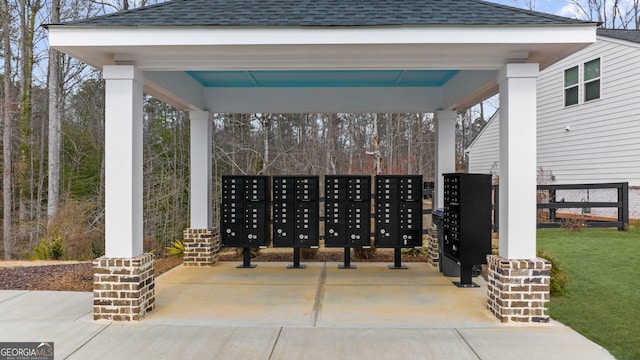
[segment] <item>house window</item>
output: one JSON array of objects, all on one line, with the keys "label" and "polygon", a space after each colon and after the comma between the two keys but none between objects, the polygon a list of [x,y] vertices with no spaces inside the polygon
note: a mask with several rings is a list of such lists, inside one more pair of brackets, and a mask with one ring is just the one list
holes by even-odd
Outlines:
[{"label": "house window", "polygon": [[584,100],[585,102],[601,98],[600,97],[600,59],[598,58],[590,61],[584,64]]},{"label": "house window", "polygon": [[599,99],[601,95],[601,59],[597,58],[573,67],[564,70],[564,106],[566,107]]},{"label": "house window", "polygon": [[564,90],[565,106],[569,106],[573,105],[578,104],[578,88],[579,90],[578,81],[579,72],[578,69],[578,65],[569,69],[565,70],[564,75]]}]

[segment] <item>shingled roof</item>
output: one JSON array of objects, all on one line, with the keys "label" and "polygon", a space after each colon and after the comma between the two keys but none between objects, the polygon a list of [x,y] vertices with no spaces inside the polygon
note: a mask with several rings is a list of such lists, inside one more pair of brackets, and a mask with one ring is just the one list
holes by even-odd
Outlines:
[{"label": "shingled roof", "polygon": [[640,43],[640,30],[615,29],[608,29],[599,28],[597,31],[597,35],[602,36],[623,40],[629,41],[637,43]]},{"label": "shingled roof", "polygon": [[417,25],[422,26],[439,25],[557,25],[582,23],[582,21],[507,6],[479,0],[174,0],[159,4],[84,20],[66,23],[66,25],[91,26],[306,26],[315,27],[338,26],[388,26]]}]

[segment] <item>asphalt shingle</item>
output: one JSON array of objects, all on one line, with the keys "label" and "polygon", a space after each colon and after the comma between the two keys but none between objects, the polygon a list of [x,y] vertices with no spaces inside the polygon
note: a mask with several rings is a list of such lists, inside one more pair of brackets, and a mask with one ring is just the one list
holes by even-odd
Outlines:
[{"label": "asphalt shingle", "polygon": [[310,26],[314,27],[339,26],[364,26],[437,25],[441,26],[452,25],[556,25],[581,23],[581,21],[507,6],[479,0],[174,0],[159,4],[79,21],[65,23],[69,25],[96,26]]},{"label": "asphalt shingle", "polygon": [[623,40],[629,41],[637,43],[640,43],[640,30],[616,29],[605,29],[601,28],[597,30],[597,35],[602,36]]}]

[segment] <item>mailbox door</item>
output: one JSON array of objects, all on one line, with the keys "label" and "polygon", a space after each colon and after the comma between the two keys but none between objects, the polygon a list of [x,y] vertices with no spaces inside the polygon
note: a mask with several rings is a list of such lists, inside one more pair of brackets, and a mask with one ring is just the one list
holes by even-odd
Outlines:
[{"label": "mailbox door", "polygon": [[235,176],[222,176],[222,197],[220,218],[221,240],[222,246],[233,247],[242,246],[244,235],[244,189],[244,178]]},{"label": "mailbox door", "polygon": [[318,202],[298,202],[296,205],[296,235],[294,241],[293,247],[305,248],[312,247],[317,247],[319,244],[319,238],[318,233],[319,229],[318,224]]},{"label": "mailbox door", "polygon": [[245,217],[246,215],[245,226],[245,245],[248,247],[264,247],[268,246],[269,239],[268,234],[269,225],[266,221],[266,216],[268,212],[268,204],[264,202],[248,202],[246,205]]},{"label": "mailbox door", "polygon": [[325,204],[325,247],[345,247],[346,229],[346,203],[342,202],[326,201]]},{"label": "mailbox door", "polygon": [[346,242],[349,247],[370,247],[370,226],[371,222],[370,215],[370,203],[368,202],[353,202],[349,203],[347,218],[347,237]]},{"label": "mailbox door", "polygon": [[422,246],[422,212],[421,201],[419,202],[401,202],[399,212],[399,231],[398,242],[400,247],[417,247]]}]

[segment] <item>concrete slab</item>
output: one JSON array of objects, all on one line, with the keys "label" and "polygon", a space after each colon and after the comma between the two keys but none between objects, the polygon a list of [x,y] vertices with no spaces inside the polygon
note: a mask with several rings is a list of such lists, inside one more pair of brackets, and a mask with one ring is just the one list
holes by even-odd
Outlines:
[{"label": "concrete slab", "polygon": [[[429,265],[424,263],[403,263],[409,268],[405,270],[389,270],[386,263],[356,263],[357,269],[351,270],[343,270],[337,268],[338,263],[327,263],[327,274],[326,285],[356,285],[360,284],[364,285],[397,286],[433,286],[435,285],[448,286],[452,285],[452,281],[456,281],[460,279],[446,277],[442,276],[439,272]],[[484,283],[480,277],[473,280],[479,279]]]},{"label": "concrete slab", "polygon": [[454,359],[458,360],[471,359],[478,359],[473,352],[455,330],[447,329],[440,330],[408,329],[307,329],[285,328],[282,332],[271,358],[275,360],[302,359],[412,359],[420,360],[425,359]]},{"label": "concrete slab", "polygon": [[272,263],[260,264],[259,269],[237,269],[233,263],[223,263],[213,268],[195,268],[179,267],[157,280],[156,291],[156,309],[145,318],[145,322],[154,322],[168,324],[230,326],[256,326],[265,327],[289,325],[298,326],[314,326],[314,305],[319,281],[325,265],[318,263],[312,264],[306,269],[288,270],[285,263]]},{"label": "concrete slab", "polygon": [[93,312],[93,294],[88,292],[67,292],[45,291],[39,291],[37,292],[27,292],[3,301],[0,310],[0,317],[3,321],[12,320],[37,320],[41,321],[62,320],[75,320]]},{"label": "concrete slab", "polygon": [[1,303],[7,300],[20,296],[28,293],[28,291],[24,290],[3,290],[1,291],[0,292],[0,303]]},{"label": "concrete slab", "polygon": [[189,267],[179,266],[164,274],[158,278],[158,286],[168,286],[172,284],[243,284],[248,285],[257,284],[261,285],[276,284],[316,284],[324,267],[324,263],[308,263],[306,269],[287,269],[288,263],[277,262],[269,263],[257,263],[258,267],[253,269],[237,269],[236,266],[242,263],[230,262],[222,262],[213,267]]},{"label": "concrete slab", "polygon": [[226,262],[211,268],[177,268],[158,278],[156,284],[156,309],[139,323],[125,324],[94,322],[92,318],[92,293],[9,291],[0,291],[0,341],[54,341],[57,358],[142,358],[288,359],[292,358],[313,359],[337,358],[342,359],[382,359],[395,358],[420,359],[612,359],[608,352],[570,329],[558,323],[514,326],[501,324],[486,309],[486,285],[479,277],[480,288],[460,289],[451,284],[454,279],[444,277],[428,265],[409,263],[409,270],[388,270],[385,264],[358,264],[358,270],[339,270],[332,264],[310,263],[306,270],[288,270],[285,263],[259,263],[256,269],[235,269],[236,263]]},{"label": "concrete slab", "polygon": [[137,324],[112,324],[95,339],[74,352],[69,359],[222,359],[268,359],[281,328],[233,328],[185,326],[149,325],[142,323]]},{"label": "concrete slab", "polygon": [[[54,320],[49,319],[43,320],[7,320],[4,317],[0,323],[0,339],[4,342],[54,342],[54,351],[56,359],[65,359],[86,343],[90,341],[104,329],[108,324],[95,323],[92,321],[84,319],[77,321],[62,320],[58,319]],[[78,297],[77,294],[70,294],[67,298],[73,298]]]},{"label": "concrete slab", "polygon": [[615,359],[605,349],[585,338],[571,329],[559,323],[542,326],[504,326],[500,328],[482,329],[459,329],[460,334],[475,351],[481,359],[504,360],[516,359],[523,360],[531,359],[560,360],[572,359],[585,360],[594,360]]},{"label": "concrete slab", "polygon": [[360,264],[356,270],[342,270],[328,266],[326,283],[316,326],[356,327],[449,328],[462,326],[467,327],[499,326],[499,322],[486,311],[486,283],[480,278],[474,278],[475,283],[484,284],[479,288],[457,288],[452,283],[454,279],[442,276],[427,264],[410,264],[409,270],[390,270],[381,264]]}]

